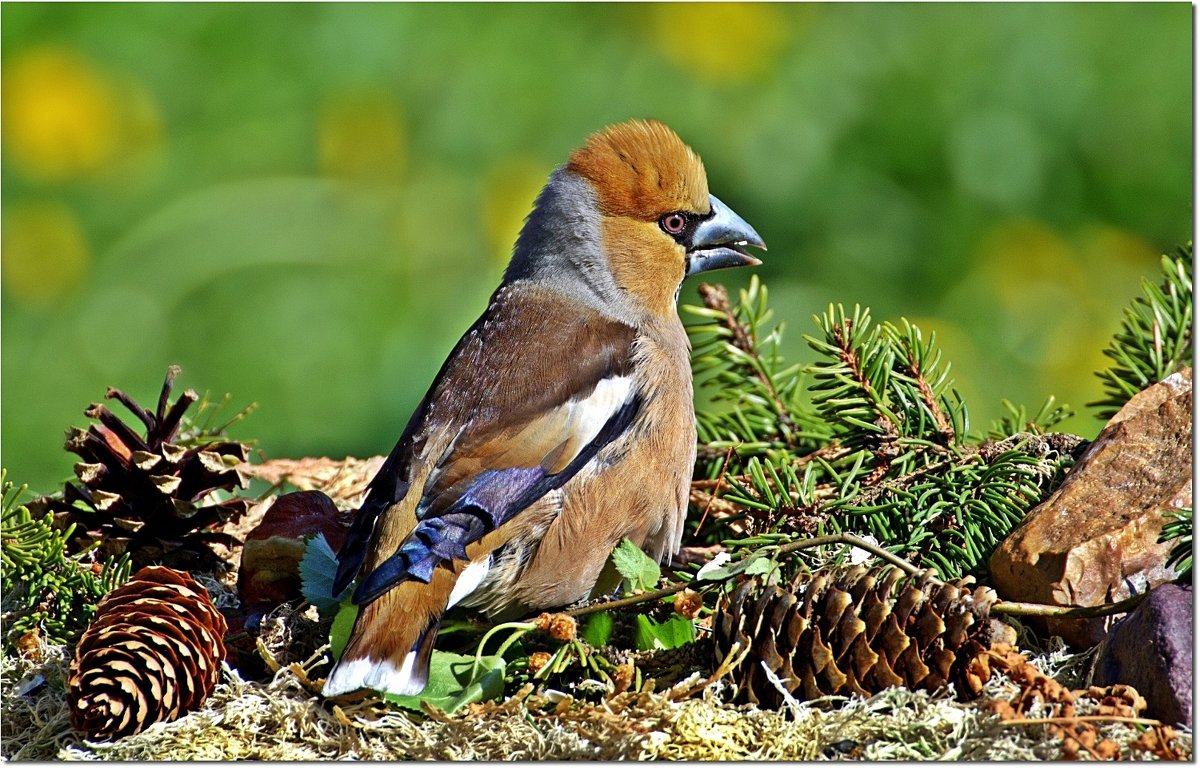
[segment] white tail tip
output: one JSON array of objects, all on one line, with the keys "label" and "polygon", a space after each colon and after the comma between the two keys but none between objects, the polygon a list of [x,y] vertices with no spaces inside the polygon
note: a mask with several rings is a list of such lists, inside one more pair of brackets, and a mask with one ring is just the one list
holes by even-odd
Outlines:
[{"label": "white tail tip", "polygon": [[425,688],[426,680],[416,678],[413,674],[417,655],[414,651],[407,654],[402,665],[398,669],[390,660],[377,660],[369,658],[359,658],[351,660],[342,660],[337,663],[324,684],[322,691],[324,696],[336,696],[366,688],[398,695],[417,695]]}]

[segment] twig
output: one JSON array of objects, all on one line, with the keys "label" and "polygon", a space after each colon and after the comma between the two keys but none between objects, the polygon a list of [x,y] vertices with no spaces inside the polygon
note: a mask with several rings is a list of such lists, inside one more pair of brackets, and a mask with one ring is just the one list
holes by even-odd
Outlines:
[{"label": "twig", "polygon": [[[1096,606],[1052,605],[999,600],[991,606],[990,613],[996,615],[1049,617],[1058,618],[1092,618],[1127,612],[1145,599],[1145,593],[1114,603]],[[803,549],[834,544],[843,544],[857,547],[894,566],[911,576],[919,574],[923,570],[894,554],[853,534],[843,533],[800,539],[781,545],[764,547],[742,558],[750,557],[765,549],[773,548],[778,555],[789,554]],[[668,597],[694,585],[694,579],[670,584],[662,588],[619,599],[600,602],[567,610],[562,613],[578,618],[598,612],[623,608]],[[705,580],[703,586],[722,584],[738,574],[734,573],[724,578]],[[934,575],[930,580],[936,583],[946,583]]]},{"label": "twig", "polygon": [[990,612],[994,614],[1014,616],[1027,616],[1061,618],[1089,618],[1100,617],[1126,612],[1140,604],[1145,598],[1147,593],[1142,593],[1118,602],[1094,606],[1060,605],[1051,605],[1011,601],[999,601],[992,606]]},{"label": "twig", "polygon": [[921,370],[912,348],[907,347],[907,359],[909,372],[913,377],[921,397],[932,416],[939,433],[947,445],[954,444],[954,431],[948,418],[938,402],[926,377]]},{"label": "twig", "polygon": [[597,603],[563,611],[567,615],[577,618],[606,610],[623,608],[673,595],[690,586],[690,582],[678,582],[660,589],[641,593],[629,597]]},{"label": "twig", "polygon": [[735,450],[735,446],[730,445],[725,455],[713,488],[709,494],[709,498],[704,508],[703,513],[696,527],[696,531],[700,531],[709,513],[711,505],[716,501],[722,485],[725,479],[725,472],[728,466],[730,460]]},{"label": "twig", "polygon": [[838,357],[866,398],[877,416],[873,423],[882,430],[878,435],[871,438],[874,447],[872,451],[876,465],[862,483],[867,486],[873,486],[883,479],[889,468],[889,458],[894,457],[893,444],[900,436],[897,426],[882,407],[883,395],[877,392],[863,368],[861,358],[852,343],[853,328],[854,324],[852,318],[843,318],[842,324],[830,329],[834,342],[838,349]]}]

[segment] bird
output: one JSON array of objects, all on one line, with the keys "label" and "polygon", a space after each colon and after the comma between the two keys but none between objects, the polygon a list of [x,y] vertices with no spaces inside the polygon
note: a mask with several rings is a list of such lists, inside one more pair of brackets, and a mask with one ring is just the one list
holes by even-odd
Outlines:
[{"label": "bird", "polygon": [[455,345],[367,490],[338,555],[334,595],[358,581],[351,598],[359,607],[348,642],[323,684],[323,695],[336,696],[365,688],[400,695],[418,695],[427,683],[432,649],[443,614],[458,604],[497,618],[568,605],[594,596],[612,550],[626,538],[661,562],[679,550],[697,445],[689,341],[675,306],[684,277],[714,269],[761,264],[747,247],[766,248],[756,230],[710,192],[702,160],[670,127],[654,119],[633,119],[595,131],[551,173],[522,226],[500,284],[482,314]]}]

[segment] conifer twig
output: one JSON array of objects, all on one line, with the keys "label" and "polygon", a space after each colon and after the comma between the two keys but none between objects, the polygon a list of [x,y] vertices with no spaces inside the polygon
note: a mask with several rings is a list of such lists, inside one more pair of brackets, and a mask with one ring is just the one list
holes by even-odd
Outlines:
[{"label": "conifer twig", "polygon": [[908,367],[923,401],[933,417],[938,432],[947,445],[954,443],[955,433],[949,419],[940,405],[911,348],[909,348],[907,357]]},{"label": "conifer twig", "polygon": [[[722,325],[729,330],[733,338],[732,343],[745,354],[757,360],[761,357],[757,347],[756,331],[753,326],[744,325],[738,319],[730,303],[726,288],[722,284],[712,285],[702,282],[698,287],[699,294],[705,307],[720,313],[722,317]],[[755,376],[762,384],[767,393],[776,416],[779,432],[788,448],[795,448],[794,437],[795,427],[789,409],[780,395],[771,377],[766,371],[766,367],[761,364],[753,367]]]}]

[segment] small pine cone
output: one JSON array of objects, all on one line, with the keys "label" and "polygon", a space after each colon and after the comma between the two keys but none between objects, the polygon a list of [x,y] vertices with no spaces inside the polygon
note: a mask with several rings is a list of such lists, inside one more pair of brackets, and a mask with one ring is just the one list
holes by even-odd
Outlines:
[{"label": "small pine cone", "polygon": [[67,694],[71,726],[94,740],[110,740],[136,733],[155,722],[170,721],[200,706],[218,682],[225,649],[223,642],[226,620],[211,602],[206,590],[186,574],[161,566],[145,566],[126,583],[109,594],[97,606],[96,619],[82,635],[70,669]]},{"label": "small pine cone", "polygon": [[895,685],[934,690],[952,681],[961,695],[976,695],[991,674],[986,653],[993,641],[989,611],[996,598],[991,589],[969,589],[970,578],[946,585],[933,579],[932,570],[908,580],[893,566],[870,568],[840,566],[799,575],[789,589],[764,585],[757,578],[744,581],[718,602],[714,626],[714,647],[718,663],[726,658],[736,641],[750,652],[735,670],[740,700],[771,707],[781,706],[783,697],[766,670],[792,695],[803,700],[850,692],[867,695]]}]

